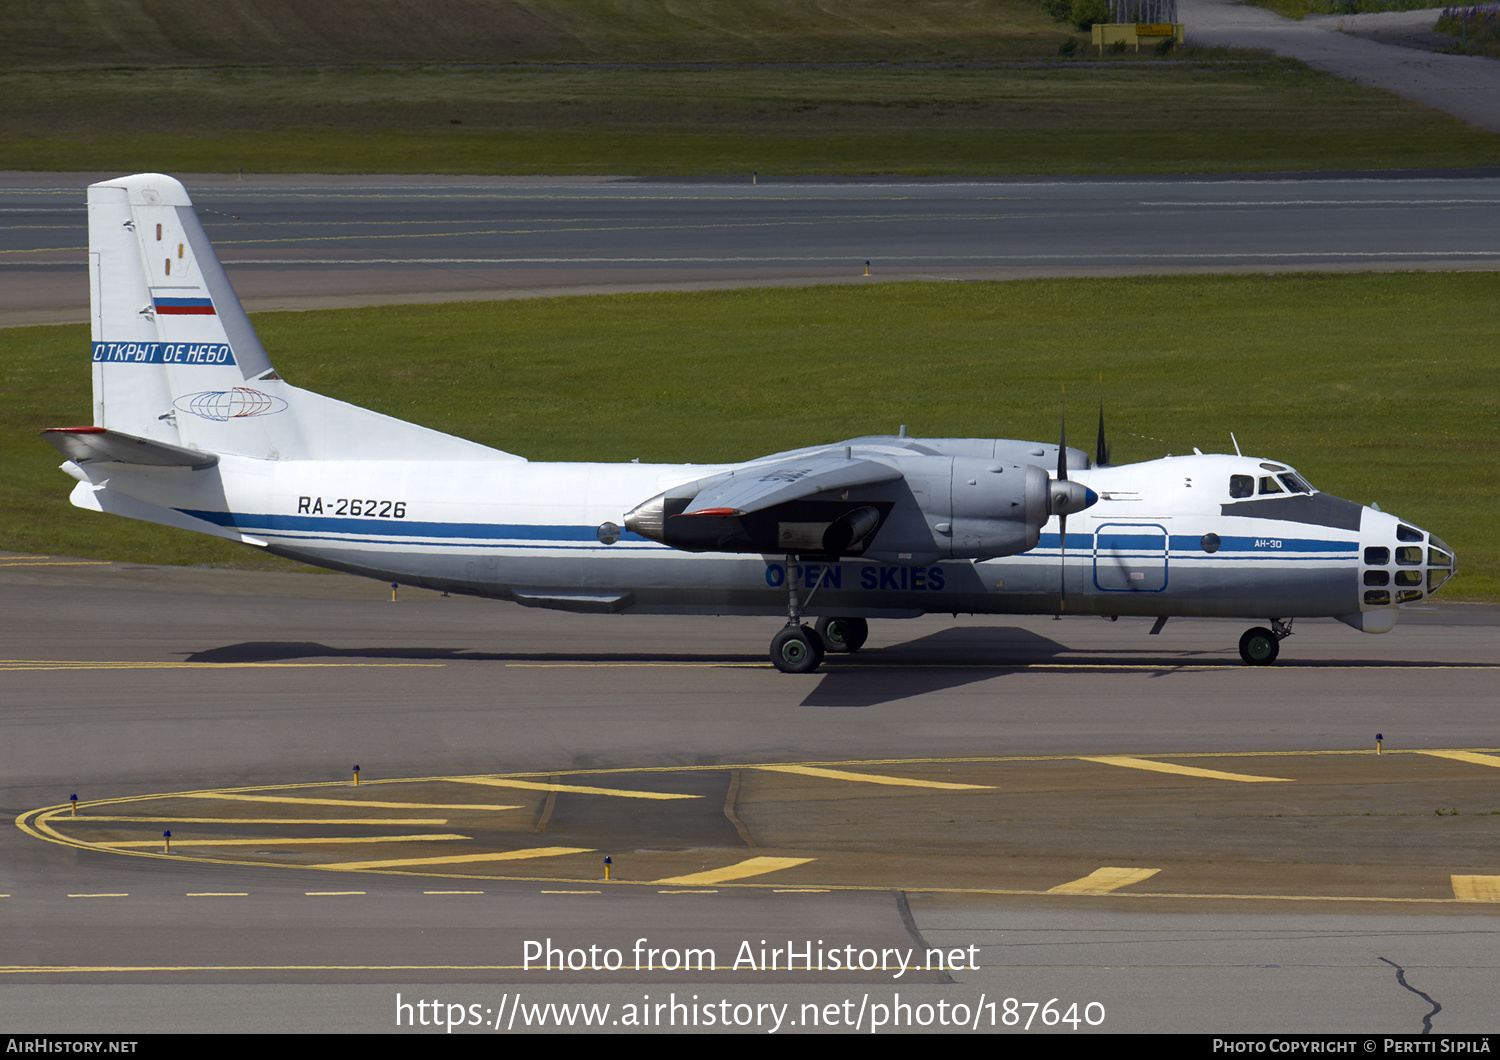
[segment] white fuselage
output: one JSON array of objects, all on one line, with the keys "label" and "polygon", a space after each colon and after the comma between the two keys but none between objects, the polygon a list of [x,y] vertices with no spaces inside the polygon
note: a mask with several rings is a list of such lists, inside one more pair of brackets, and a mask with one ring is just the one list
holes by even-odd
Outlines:
[{"label": "white fuselage", "polygon": [[1231,478],[1268,478],[1265,461],[1237,456],[1189,456],[1071,472],[1073,478],[1099,494],[1098,504],[1070,517],[1065,543],[1055,516],[1044,526],[1039,545],[1023,554],[986,559],[903,563],[844,557],[835,562],[680,551],[618,529],[625,512],[652,494],[726,469],[720,466],[459,461],[297,461],[224,456],[215,468],[144,470],[119,466],[107,477],[99,464],[74,498],[83,504],[218,534],[308,562],[397,582],[572,610],[667,613],[784,614],[788,578],[801,590],[817,589],[807,613],[903,618],[925,613],[1087,613],[1111,615],[1335,616],[1371,632],[1391,627],[1398,601],[1397,577],[1408,583],[1406,600],[1416,599],[1452,568],[1451,556],[1434,568],[1426,541],[1399,541],[1400,522],[1394,516],[1319,493],[1231,494]]}]

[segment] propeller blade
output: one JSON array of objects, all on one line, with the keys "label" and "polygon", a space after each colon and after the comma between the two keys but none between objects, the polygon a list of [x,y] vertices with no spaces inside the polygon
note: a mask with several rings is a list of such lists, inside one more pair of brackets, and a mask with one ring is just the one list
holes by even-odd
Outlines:
[{"label": "propeller blade", "polygon": [[1065,513],[1059,516],[1060,524],[1060,566],[1059,597],[1059,616],[1065,611],[1066,601],[1066,521],[1067,517]]},{"label": "propeller blade", "polygon": [[1057,479],[1061,481],[1067,481],[1066,450],[1066,417],[1064,412],[1060,432],[1060,440],[1058,450],[1058,458]]},{"label": "propeller blade", "polygon": [[1099,413],[1098,435],[1097,437],[1095,466],[1103,467],[1109,465],[1109,448],[1106,441],[1103,404],[1101,398]]},{"label": "propeller blade", "polygon": [[[1059,618],[1065,609],[1066,547],[1066,523],[1067,509],[1059,503],[1060,542],[1059,589]],[[1067,470],[1066,423],[1065,397],[1061,419],[1058,458],[1057,479],[1060,483],[1068,481]],[[1061,500],[1060,494],[1057,499]]]}]

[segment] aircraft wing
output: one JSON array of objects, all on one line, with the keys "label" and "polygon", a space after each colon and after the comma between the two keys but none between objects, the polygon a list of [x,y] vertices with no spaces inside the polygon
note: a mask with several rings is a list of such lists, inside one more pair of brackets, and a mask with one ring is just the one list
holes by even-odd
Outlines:
[{"label": "aircraft wing", "polygon": [[683,514],[741,515],[809,497],[822,492],[874,484],[899,479],[903,474],[896,467],[876,461],[821,454],[769,465],[761,464],[734,472],[706,487],[692,499]]}]

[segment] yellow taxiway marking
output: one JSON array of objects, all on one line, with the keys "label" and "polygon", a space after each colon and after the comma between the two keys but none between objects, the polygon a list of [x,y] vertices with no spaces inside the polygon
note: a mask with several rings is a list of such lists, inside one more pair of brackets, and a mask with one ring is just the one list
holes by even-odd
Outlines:
[{"label": "yellow taxiway marking", "polygon": [[[0,974],[70,974],[93,973],[137,973],[254,971],[263,972],[412,971],[484,972],[518,972],[526,970],[520,965],[502,966],[398,965],[369,966],[353,965],[286,965],[240,966],[225,964],[208,965],[149,966],[114,965],[96,966],[0,966]],[[365,892],[307,892],[311,894],[362,894]]]},{"label": "yellow taxiway marking", "polygon": [[[1222,660],[1166,661],[1155,663],[1038,662],[988,663],[859,663],[843,661],[829,663],[826,672],[864,670],[913,670],[917,669],[1010,671],[1035,670],[1097,671],[1105,672],[1198,673],[1241,668],[1242,662],[1226,658]],[[772,669],[771,662],[612,662],[602,663],[568,662],[543,663],[531,662],[509,662],[502,664],[507,668],[602,669],[663,668]],[[1340,670],[1398,669],[1404,672],[1453,669],[1476,670],[1500,669],[1500,664],[1406,664],[1397,666],[1374,663],[1339,665]],[[1290,674],[1307,668],[1288,663],[1261,672],[1268,677]]]},{"label": "yellow taxiway marking", "polygon": [[1136,769],[1203,778],[1255,783],[1266,782],[1296,782],[1287,779],[1234,773],[1155,761],[1128,756],[1080,756],[1079,760]]},{"label": "yellow taxiway marking", "polygon": [[1113,867],[1103,867],[1082,878],[1050,888],[1046,893],[1053,894],[1106,894],[1132,884],[1140,882],[1157,874],[1160,869],[1137,869]]},{"label": "yellow taxiway marking", "polygon": [[357,870],[391,868],[406,868],[435,865],[449,865],[532,859],[590,852],[592,848],[554,847],[540,847],[504,852],[469,855],[322,864],[309,867],[320,869],[353,871]]},{"label": "yellow taxiway marking", "polygon": [[545,894],[568,895],[588,895],[601,894],[602,892],[598,890],[548,890],[544,889],[539,892]]},{"label": "yellow taxiway marking", "polygon": [[[181,846],[198,847],[297,845],[410,842],[465,840],[472,837],[454,834],[410,835],[357,837],[226,839],[189,839],[175,836],[173,842]],[[149,848],[163,845],[161,838],[146,841],[100,842],[95,845],[109,848]]]},{"label": "yellow taxiway marking", "polygon": [[128,893],[81,893],[77,894],[71,893],[66,896],[70,898],[100,898],[123,897],[129,897]]},{"label": "yellow taxiway marking", "polygon": [[364,895],[368,892],[360,891],[324,891],[322,892],[304,892],[305,896],[357,896]]},{"label": "yellow taxiway marking", "polygon": [[184,896],[193,897],[216,897],[239,896],[248,896],[248,892],[189,892]]},{"label": "yellow taxiway marking", "polygon": [[0,671],[43,670],[149,669],[190,669],[194,670],[244,668],[335,668],[444,667],[445,663],[309,662],[252,662],[230,663],[155,661],[24,660],[0,660]]},{"label": "yellow taxiway marking", "polygon": [[448,804],[339,799],[328,799],[219,793],[186,793],[178,797],[290,804],[301,805],[321,805],[354,808],[366,807],[393,809],[466,810],[488,812],[510,811],[525,808],[520,805]]},{"label": "yellow taxiway marking", "polygon": [[110,565],[110,561],[70,561],[28,560],[19,561],[9,560],[0,560],[0,566],[9,567],[42,567],[65,566],[100,565]]},{"label": "yellow taxiway marking", "polygon": [[810,766],[792,765],[767,765],[756,768],[766,771],[779,772],[846,781],[862,782],[882,785],[915,787],[950,790],[993,790],[992,786],[915,779],[844,771]]},{"label": "yellow taxiway marking", "polygon": [[1430,750],[1419,752],[1425,755],[1492,767],[1500,767],[1500,758],[1494,755],[1458,750]]},{"label": "yellow taxiway marking", "polygon": [[497,778],[449,778],[454,782],[546,792],[558,792],[656,800],[696,799],[699,795],[672,793],[664,793],[577,785],[559,784]]},{"label": "yellow taxiway marking", "polygon": [[478,890],[441,890],[439,891],[424,891],[423,894],[428,895],[482,895],[486,892]]},{"label": "yellow taxiway marking", "polygon": [[1451,880],[1455,898],[1465,901],[1500,902],[1500,876],[1452,875]]},{"label": "yellow taxiway marking", "polygon": [[656,880],[655,884],[684,885],[714,884],[751,877],[798,866],[816,860],[812,858],[798,858],[757,856],[735,864],[715,869]]},{"label": "yellow taxiway marking", "polygon": [[[816,761],[790,764],[824,767],[857,767],[966,764],[1003,764],[1019,762],[1070,762],[1080,760],[1077,754],[1039,754],[1034,755],[984,756],[959,756]],[[1284,758],[1351,757],[1375,756],[1373,748],[1354,749],[1218,751],[1180,751],[1166,750],[1150,753],[1150,759]],[[561,770],[507,774],[512,777],[595,776],[631,773],[687,773],[757,769],[773,763],[757,762],[737,762],[709,765],[623,766],[569,771]],[[471,777],[423,777],[370,782],[379,784],[485,779]],[[1385,754],[1427,754],[1425,749],[1385,749]],[[1500,748],[1477,748],[1470,751],[1500,754]],[[157,796],[133,796],[138,799],[161,797]],[[1125,756],[1141,760],[1139,755]]]},{"label": "yellow taxiway marking", "polygon": [[181,824],[212,824],[233,825],[256,824],[291,825],[385,825],[398,826],[447,825],[447,819],[414,818],[410,819],[388,818],[259,818],[191,817],[135,816],[64,816],[49,817],[48,824],[123,822]]}]

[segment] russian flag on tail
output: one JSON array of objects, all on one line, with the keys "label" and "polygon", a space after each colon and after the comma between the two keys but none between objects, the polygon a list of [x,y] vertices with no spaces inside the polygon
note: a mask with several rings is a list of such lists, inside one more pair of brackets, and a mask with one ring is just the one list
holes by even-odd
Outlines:
[{"label": "russian flag on tail", "polygon": [[208,298],[153,297],[155,312],[160,315],[217,315],[212,301]]}]

